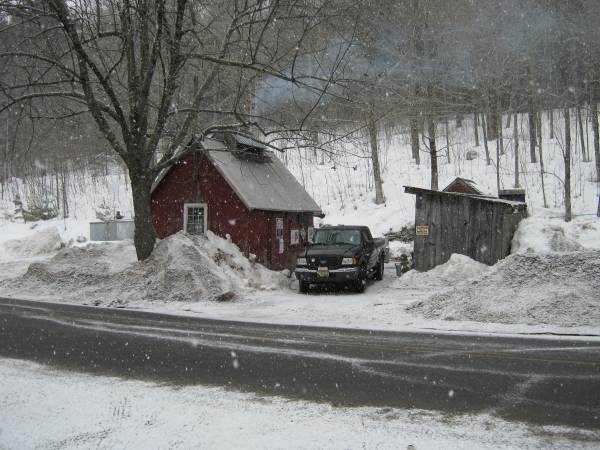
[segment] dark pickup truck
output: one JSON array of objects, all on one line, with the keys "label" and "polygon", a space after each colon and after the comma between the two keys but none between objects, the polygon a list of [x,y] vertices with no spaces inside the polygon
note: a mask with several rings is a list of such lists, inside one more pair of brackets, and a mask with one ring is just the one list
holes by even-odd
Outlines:
[{"label": "dark pickup truck", "polygon": [[374,239],[368,227],[364,226],[327,226],[316,229],[310,244],[299,253],[296,264],[295,273],[296,277],[299,281],[299,290],[303,293],[308,292],[311,284],[324,283],[332,283],[349,285],[359,292],[363,291],[369,277],[379,280],[383,279],[384,265],[388,258],[389,250],[386,239]]}]

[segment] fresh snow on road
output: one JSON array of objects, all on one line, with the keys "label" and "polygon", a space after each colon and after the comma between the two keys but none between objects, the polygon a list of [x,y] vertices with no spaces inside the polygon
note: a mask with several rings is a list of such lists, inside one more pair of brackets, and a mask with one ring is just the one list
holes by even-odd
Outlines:
[{"label": "fresh snow on road", "polygon": [[153,383],[71,373],[28,362],[0,358],[0,449],[86,449],[147,448],[292,449],[347,449],[352,448],[437,450],[441,448],[464,449],[594,449],[600,444],[600,433],[564,427],[516,424],[487,415],[452,415],[420,410],[405,410],[389,408],[350,408],[235,392],[219,387],[187,386],[174,387]]}]

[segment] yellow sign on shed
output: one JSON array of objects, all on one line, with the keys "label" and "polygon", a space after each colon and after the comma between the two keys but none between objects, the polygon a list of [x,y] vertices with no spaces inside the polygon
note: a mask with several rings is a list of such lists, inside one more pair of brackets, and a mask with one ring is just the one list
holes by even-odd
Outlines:
[{"label": "yellow sign on shed", "polygon": [[429,229],[428,225],[417,225],[416,228],[416,235],[419,236],[428,236],[429,234]]}]

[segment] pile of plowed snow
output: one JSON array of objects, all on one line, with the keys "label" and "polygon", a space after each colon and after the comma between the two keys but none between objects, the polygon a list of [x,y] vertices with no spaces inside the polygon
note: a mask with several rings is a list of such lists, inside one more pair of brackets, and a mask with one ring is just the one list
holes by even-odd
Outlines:
[{"label": "pile of plowed snow", "polygon": [[449,260],[445,263],[435,267],[427,272],[420,272],[412,270],[403,275],[397,282],[398,286],[415,287],[421,288],[426,287],[435,287],[452,286],[462,281],[469,279],[478,277],[490,270],[489,266],[478,262],[462,254],[452,254]]},{"label": "pile of plowed snow", "polygon": [[596,218],[578,218],[569,222],[556,218],[531,217],[521,221],[512,240],[512,253],[561,253],[579,251],[587,249],[600,250],[600,221]]},{"label": "pile of plowed snow", "polygon": [[66,248],[61,250],[49,260],[31,264],[24,276],[0,282],[0,292],[7,295],[47,298],[89,304],[115,306],[146,301],[169,302],[173,301],[192,302],[204,300],[231,300],[239,293],[252,289],[271,289],[280,287],[285,284],[285,278],[281,273],[271,271],[258,264],[251,263],[234,244],[209,232],[204,236],[192,236],[181,232],[158,242],[151,257],[141,263],[136,261],[133,245],[129,242],[113,242]]},{"label": "pile of plowed snow", "polygon": [[412,304],[407,309],[429,318],[439,318],[449,320],[469,320],[483,322],[535,324],[549,324],[566,327],[577,326],[600,326],[600,251],[589,250],[577,252],[538,254],[532,253],[514,254],[501,261],[478,277],[455,286],[449,290],[432,295],[429,299]]},{"label": "pile of plowed snow", "polygon": [[59,233],[55,227],[51,227],[32,234],[25,238],[8,240],[0,244],[0,255],[5,258],[12,258],[19,257],[23,258],[32,257],[53,253],[64,246]]},{"label": "pile of plowed snow", "polygon": [[565,327],[588,326],[600,326],[600,220],[594,218],[578,219],[567,223],[560,219],[532,217],[521,221],[512,242],[512,254],[492,267],[487,267],[462,255],[453,255],[449,261],[427,272],[421,273],[410,271],[404,277],[403,285],[432,289],[431,295],[426,299],[412,304],[407,309],[428,318],[513,324],[550,325]]}]

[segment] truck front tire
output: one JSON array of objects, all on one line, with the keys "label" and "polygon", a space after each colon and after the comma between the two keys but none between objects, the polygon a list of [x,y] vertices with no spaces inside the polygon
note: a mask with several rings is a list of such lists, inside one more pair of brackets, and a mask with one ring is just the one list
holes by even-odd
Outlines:
[{"label": "truck front tire", "polygon": [[378,264],[376,268],[374,279],[380,282],[383,278],[384,272],[384,257],[381,257]]},{"label": "truck front tire", "polygon": [[306,281],[299,281],[299,292],[302,293],[308,293],[310,289],[310,283]]}]

